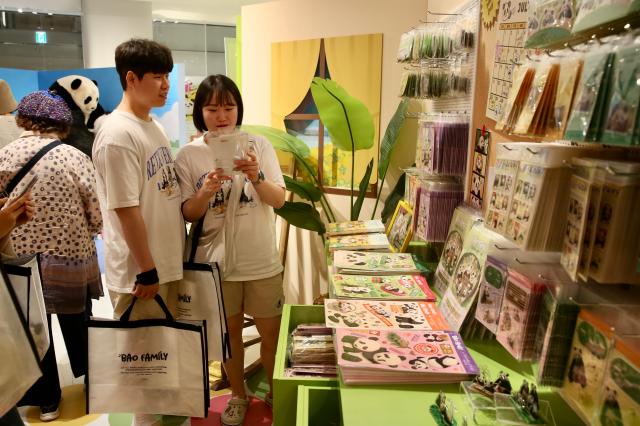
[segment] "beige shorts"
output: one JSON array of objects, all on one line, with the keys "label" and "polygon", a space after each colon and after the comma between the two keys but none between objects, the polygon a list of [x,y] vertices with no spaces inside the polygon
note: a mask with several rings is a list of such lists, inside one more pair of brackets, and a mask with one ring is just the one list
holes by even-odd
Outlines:
[{"label": "beige shorts", "polygon": [[[130,317],[130,320],[146,319],[165,318],[165,314],[155,300],[137,300]],[[178,281],[165,283],[160,285],[158,293],[161,296],[170,312],[175,316],[176,312],[177,299]],[[110,298],[114,309],[114,319],[119,319],[130,305],[134,297],[131,293],[122,293],[110,290],[109,291]]]},{"label": "beige shorts", "polygon": [[255,318],[271,318],[281,315],[284,302],[283,283],[283,276],[281,273],[272,277],[263,279],[247,281],[223,281],[222,288],[226,317],[232,317],[243,312]]}]

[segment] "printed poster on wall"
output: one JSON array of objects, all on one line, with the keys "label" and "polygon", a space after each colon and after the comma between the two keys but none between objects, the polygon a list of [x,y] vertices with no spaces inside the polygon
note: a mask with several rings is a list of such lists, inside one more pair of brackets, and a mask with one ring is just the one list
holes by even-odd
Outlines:
[{"label": "printed poster on wall", "polygon": [[524,47],[527,36],[527,12],[529,4],[528,0],[517,1],[513,0],[501,0],[498,16],[496,46],[490,82],[490,87],[486,113],[487,118],[497,121],[501,115],[510,89],[512,85],[515,63],[520,63],[525,54]]}]

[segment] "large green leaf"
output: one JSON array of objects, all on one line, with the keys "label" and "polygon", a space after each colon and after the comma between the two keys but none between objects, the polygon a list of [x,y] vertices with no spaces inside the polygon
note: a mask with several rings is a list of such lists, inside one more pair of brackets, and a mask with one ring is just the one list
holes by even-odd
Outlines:
[{"label": "large green leaf", "polygon": [[362,206],[369,183],[373,167],[373,160],[372,158],[368,165],[364,175],[359,185],[359,193],[352,210],[352,215],[351,220],[353,221],[358,220]]},{"label": "large green leaf", "polygon": [[392,152],[405,119],[407,109],[409,105],[409,99],[403,98],[400,102],[386,129],[385,133],[380,146],[380,153],[378,167],[378,174],[379,178],[383,178],[386,174],[389,164]]},{"label": "large green leaf", "polygon": [[322,193],[319,188],[310,183],[305,182],[301,182],[290,177],[284,174],[284,178],[287,190],[291,191],[299,196],[304,199],[315,202],[319,202],[322,196]]},{"label": "large green leaf", "polygon": [[372,116],[366,106],[359,100],[351,96],[340,86],[336,82],[315,77],[312,82],[311,87],[312,95],[322,121],[329,131],[333,145],[339,149],[348,151],[367,149],[373,147],[374,127]]},{"label": "large green leaf", "polygon": [[403,173],[394,187],[391,193],[387,197],[384,203],[384,207],[381,213],[381,218],[382,222],[386,224],[393,214],[399,201],[402,200],[405,192],[406,174],[407,173]]},{"label": "large green leaf", "polygon": [[274,209],[275,213],[283,218],[292,225],[296,226],[296,227],[324,234],[325,232],[325,227],[320,218],[319,212],[309,204],[301,202],[291,202],[287,201],[281,209]]},{"label": "large green leaf", "polygon": [[267,126],[257,125],[242,125],[241,128],[248,133],[261,135],[267,138],[275,148],[282,151],[291,153],[302,159],[309,157],[310,153],[309,147],[302,141],[294,136],[289,134],[282,130]]}]

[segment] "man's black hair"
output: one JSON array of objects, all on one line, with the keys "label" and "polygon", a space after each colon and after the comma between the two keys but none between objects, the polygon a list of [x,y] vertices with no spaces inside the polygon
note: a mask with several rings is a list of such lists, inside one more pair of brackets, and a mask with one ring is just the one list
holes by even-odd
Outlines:
[{"label": "man's black hair", "polygon": [[153,73],[166,74],[171,72],[173,68],[173,61],[170,49],[163,45],[154,41],[146,39],[131,39],[122,43],[116,48],[115,55],[116,68],[123,90],[127,89],[126,76],[128,71],[132,71],[138,78],[142,79],[145,73]]}]

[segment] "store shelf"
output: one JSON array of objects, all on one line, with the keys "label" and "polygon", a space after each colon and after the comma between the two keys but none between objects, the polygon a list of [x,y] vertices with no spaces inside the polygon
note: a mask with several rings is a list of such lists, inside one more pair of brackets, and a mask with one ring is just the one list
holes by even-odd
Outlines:
[{"label": "store shelf", "polygon": [[[397,385],[349,386],[339,383],[343,422],[345,426],[380,426],[392,424],[416,424],[429,425],[436,424],[429,411],[429,407],[434,403],[439,391],[442,390],[455,405],[455,419],[460,425],[465,417],[469,425],[474,424],[472,408],[458,383],[443,385]],[[527,362],[518,362],[503,348],[497,342],[465,342],[477,364],[481,367],[487,368],[492,376],[497,375],[502,370],[508,372],[512,384],[518,389],[523,379],[535,383],[535,366]],[[561,425],[579,426],[585,424],[563,400],[555,388],[539,387],[538,391],[540,398],[549,402],[555,418],[562,419]],[[480,413],[475,417],[478,421],[477,425],[495,425],[495,418],[484,413]]]},{"label": "store shelf", "polygon": [[[296,424],[298,387],[302,385],[307,387],[322,388],[328,389],[337,387],[337,380],[319,377],[285,377],[284,370],[287,365],[287,349],[288,337],[297,325],[304,323],[325,323],[324,306],[316,305],[290,305],[286,304],[283,309],[274,369],[273,384],[274,401],[273,402],[274,426],[288,426]],[[313,391],[311,395],[319,395],[318,391]]]},{"label": "store shelf", "polygon": [[524,48],[531,49],[535,49],[552,50],[565,48],[567,45],[574,46],[584,43],[594,38],[600,39],[607,36],[622,33],[633,29],[640,28],[640,12],[636,12],[624,17],[570,34],[565,37],[553,40],[549,40],[541,39],[540,43],[532,44],[526,43]]},{"label": "store shelf", "polygon": [[336,387],[319,387],[299,385],[297,397],[297,409],[296,426],[341,426],[339,389]]}]

